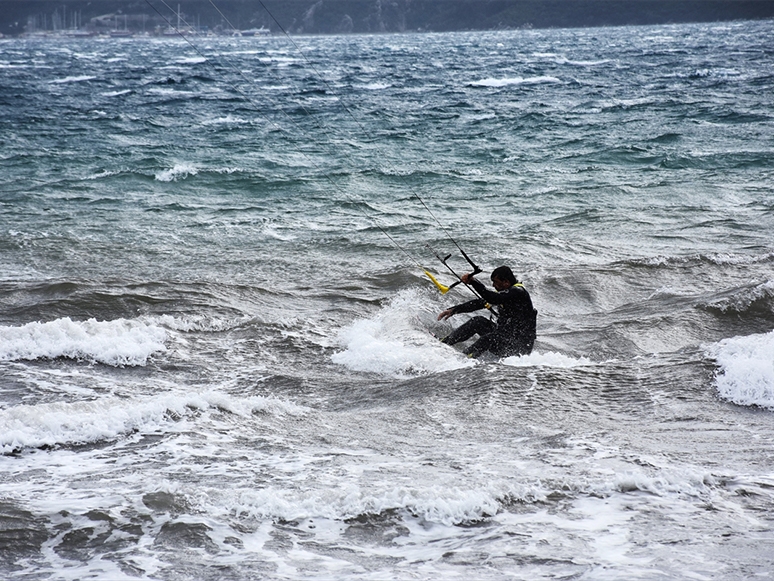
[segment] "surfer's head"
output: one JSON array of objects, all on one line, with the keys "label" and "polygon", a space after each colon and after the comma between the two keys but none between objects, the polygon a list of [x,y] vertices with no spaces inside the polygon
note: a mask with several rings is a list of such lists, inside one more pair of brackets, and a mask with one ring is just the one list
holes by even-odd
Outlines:
[{"label": "surfer's head", "polygon": [[501,266],[493,270],[490,277],[494,286],[498,290],[502,290],[511,286],[517,283],[516,277],[508,266]]}]

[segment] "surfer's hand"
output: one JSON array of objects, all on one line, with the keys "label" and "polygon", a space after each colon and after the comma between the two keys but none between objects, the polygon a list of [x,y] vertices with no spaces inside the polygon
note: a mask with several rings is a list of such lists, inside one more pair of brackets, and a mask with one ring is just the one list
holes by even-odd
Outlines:
[{"label": "surfer's hand", "polygon": [[474,275],[473,273],[469,273],[461,276],[460,279],[465,285],[470,284],[473,279]]},{"label": "surfer's hand", "polygon": [[452,308],[448,308],[450,309],[445,310],[439,314],[437,320],[445,320],[449,318],[454,314]]}]

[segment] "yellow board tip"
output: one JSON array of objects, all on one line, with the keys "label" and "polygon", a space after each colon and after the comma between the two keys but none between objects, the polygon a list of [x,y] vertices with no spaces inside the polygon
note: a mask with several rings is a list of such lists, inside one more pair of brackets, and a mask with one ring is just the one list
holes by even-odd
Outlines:
[{"label": "yellow board tip", "polygon": [[430,272],[426,271],[424,272],[442,294],[446,294],[450,290],[449,287],[441,284]]}]

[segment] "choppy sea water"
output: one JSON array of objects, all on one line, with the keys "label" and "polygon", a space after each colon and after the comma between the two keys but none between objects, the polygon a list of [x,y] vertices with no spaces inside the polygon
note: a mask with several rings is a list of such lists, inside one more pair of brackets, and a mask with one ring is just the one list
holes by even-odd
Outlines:
[{"label": "choppy sea water", "polygon": [[[774,56],[772,21],[703,25],[422,35],[218,39],[0,41],[0,574],[7,579],[725,579],[769,576],[774,548]],[[471,297],[458,289],[442,297],[422,275],[421,265],[452,282],[432,252],[449,253],[456,271],[468,268],[450,237],[486,270],[509,263],[524,282],[540,312],[536,348],[531,356],[476,362],[433,339],[463,321],[435,322],[438,311]]]}]

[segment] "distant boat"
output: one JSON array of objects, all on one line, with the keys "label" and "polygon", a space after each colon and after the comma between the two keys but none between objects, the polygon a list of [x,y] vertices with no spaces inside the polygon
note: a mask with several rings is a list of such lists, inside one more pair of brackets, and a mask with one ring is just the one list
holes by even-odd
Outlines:
[{"label": "distant boat", "polygon": [[197,33],[191,26],[181,27],[181,17],[180,4],[178,4],[177,9],[177,26],[173,26],[170,22],[168,27],[163,31],[162,31],[161,35],[167,37],[173,37],[189,35],[194,35]]},{"label": "distant boat", "polygon": [[161,35],[165,37],[175,37],[191,35],[196,37],[197,33],[193,28],[188,27],[182,28],[177,28],[169,27],[163,31],[162,31]]},{"label": "distant boat", "polygon": [[90,31],[77,29],[75,30],[70,30],[66,32],[66,36],[74,38],[86,38],[95,36],[95,33]]},{"label": "distant boat", "polygon": [[109,31],[109,35],[113,38],[127,38],[133,36],[133,32],[128,30],[127,25],[127,15],[124,15],[124,24],[123,29],[119,29],[118,24],[118,15],[114,15],[114,28]]},{"label": "distant boat", "polygon": [[255,29],[256,28],[239,31],[239,35],[244,37],[261,36],[266,36],[271,34],[270,30],[263,27]]}]

